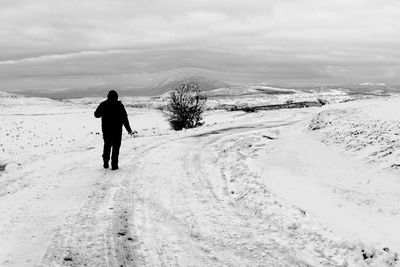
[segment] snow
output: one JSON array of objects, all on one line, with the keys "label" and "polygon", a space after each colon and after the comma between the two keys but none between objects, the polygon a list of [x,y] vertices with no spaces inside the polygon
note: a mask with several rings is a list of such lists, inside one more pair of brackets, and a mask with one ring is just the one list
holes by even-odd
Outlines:
[{"label": "snow", "polygon": [[[177,132],[171,131],[161,111],[147,108],[139,109],[129,105],[133,99],[124,99],[132,127],[140,133],[134,139],[124,132],[120,158],[120,170],[114,172],[102,169],[101,158],[102,143],[100,121],[92,116],[94,109],[101,100],[97,98],[62,101],[0,94],[0,139],[0,184],[0,266],[271,266],[397,266],[400,240],[397,228],[400,222],[400,189],[397,168],[390,166],[398,162],[397,113],[399,98],[373,99],[329,105],[323,108],[266,111],[257,113],[206,111],[205,125],[199,128]],[[389,156],[379,151],[393,151]]]},{"label": "snow", "polygon": [[352,151],[357,156],[381,165],[382,168],[390,168],[397,167],[400,161],[400,132],[398,114],[400,99],[398,96],[394,97],[376,100],[363,100],[352,104],[346,103],[336,106],[330,106],[316,116],[313,120],[310,127],[313,129],[320,129],[319,132],[323,133],[323,142],[338,144],[348,151]]},{"label": "snow", "polygon": [[[282,104],[289,102],[304,101],[318,101],[318,98],[323,100],[328,103],[337,103],[354,100],[356,97],[348,95],[344,90],[326,89],[320,92],[308,93],[293,89],[286,89],[263,86],[244,86],[246,87],[222,88],[206,91],[202,91],[208,99],[206,106],[206,110],[220,110],[226,108],[227,105],[244,106],[256,106]],[[127,107],[138,108],[146,108],[161,109],[167,105],[169,97],[169,92],[168,92],[156,97],[121,97],[122,101]],[[95,106],[102,99],[98,97],[83,97],[85,98],[68,99],[63,101],[66,103]]]}]

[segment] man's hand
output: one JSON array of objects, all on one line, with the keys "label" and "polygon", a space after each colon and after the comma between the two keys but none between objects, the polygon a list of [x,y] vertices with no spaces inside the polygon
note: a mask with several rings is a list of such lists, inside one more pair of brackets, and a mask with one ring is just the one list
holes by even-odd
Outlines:
[{"label": "man's hand", "polygon": [[128,133],[132,136],[136,136],[134,135],[139,133],[135,130]]}]

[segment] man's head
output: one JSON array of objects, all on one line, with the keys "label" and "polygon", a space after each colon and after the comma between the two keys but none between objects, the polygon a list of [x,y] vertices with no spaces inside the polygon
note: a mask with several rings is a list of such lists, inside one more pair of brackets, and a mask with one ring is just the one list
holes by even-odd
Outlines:
[{"label": "man's head", "polygon": [[118,93],[116,91],[112,90],[110,91],[109,92],[107,96],[108,100],[113,101],[117,101],[118,99]]}]

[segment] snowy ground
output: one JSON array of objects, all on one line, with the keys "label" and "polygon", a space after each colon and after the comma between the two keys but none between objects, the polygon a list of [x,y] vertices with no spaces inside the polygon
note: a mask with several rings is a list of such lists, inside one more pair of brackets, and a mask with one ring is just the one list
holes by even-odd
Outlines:
[{"label": "snowy ground", "polygon": [[[205,117],[206,125],[200,128],[176,133],[170,130],[161,113],[150,109],[128,109],[131,125],[140,133],[136,139],[124,135],[120,158],[120,170],[113,172],[101,168],[101,148],[100,121],[93,117],[94,106],[39,99],[12,98],[3,96],[0,100],[0,152],[0,266],[323,266],[396,266],[400,249],[400,234],[397,227],[400,223],[400,182],[396,168],[397,156],[397,118],[393,115],[400,99],[361,101],[328,106],[309,124],[322,109],[281,110],[248,114],[237,112],[209,111]],[[391,145],[394,156],[379,157],[375,152]],[[362,134],[352,135],[354,129],[362,129]]]},{"label": "snowy ground", "polygon": [[[258,86],[255,88],[223,88],[204,92],[207,98],[206,110],[220,110],[232,105],[240,107],[243,106],[250,106],[248,107],[269,105],[284,104],[288,102],[317,101],[318,98],[328,103],[335,103],[349,101],[360,98],[369,97],[365,96],[355,95],[351,96],[346,92],[339,90],[327,90],[323,92],[308,93],[299,91],[292,89],[282,89],[274,88],[274,90],[269,90],[270,86],[265,88]],[[121,98],[127,107],[148,108],[160,109],[166,106],[169,98],[169,92],[168,92],[158,97],[132,97],[126,96]],[[99,97],[83,97],[85,98],[66,99],[65,102],[75,104],[82,104],[93,105],[99,102]],[[272,91],[272,92],[266,93],[265,89]]]}]

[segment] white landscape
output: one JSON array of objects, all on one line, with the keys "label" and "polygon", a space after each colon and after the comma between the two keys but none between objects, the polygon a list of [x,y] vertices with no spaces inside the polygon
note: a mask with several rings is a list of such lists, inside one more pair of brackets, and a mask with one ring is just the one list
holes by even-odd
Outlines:
[{"label": "white landscape", "polygon": [[351,101],[339,91],[331,94],[308,94],[312,98],[319,96],[331,101],[322,107],[251,112],[216,110],[207,110],[204,115],[204,126],[176,132],[171,130],[162,112],[157,109],[128,107],[136,98],[123,98],[132,127],[138,131],[136,138],[123,134],[119,171],[102,169],[102,139],[100,121],[92,115],[101,98],[80,99],[61,101],[2,93],[0,99],[0,169],[0,266],[398,266],[400,250],[400,181],[398,168],[400,164],[400,96],[368,97]]},{"label": "white landscape", "polygon": [[0,267],[310,267],[400,267],[400,0],[394,0],[146,0],[0,0]]}]

